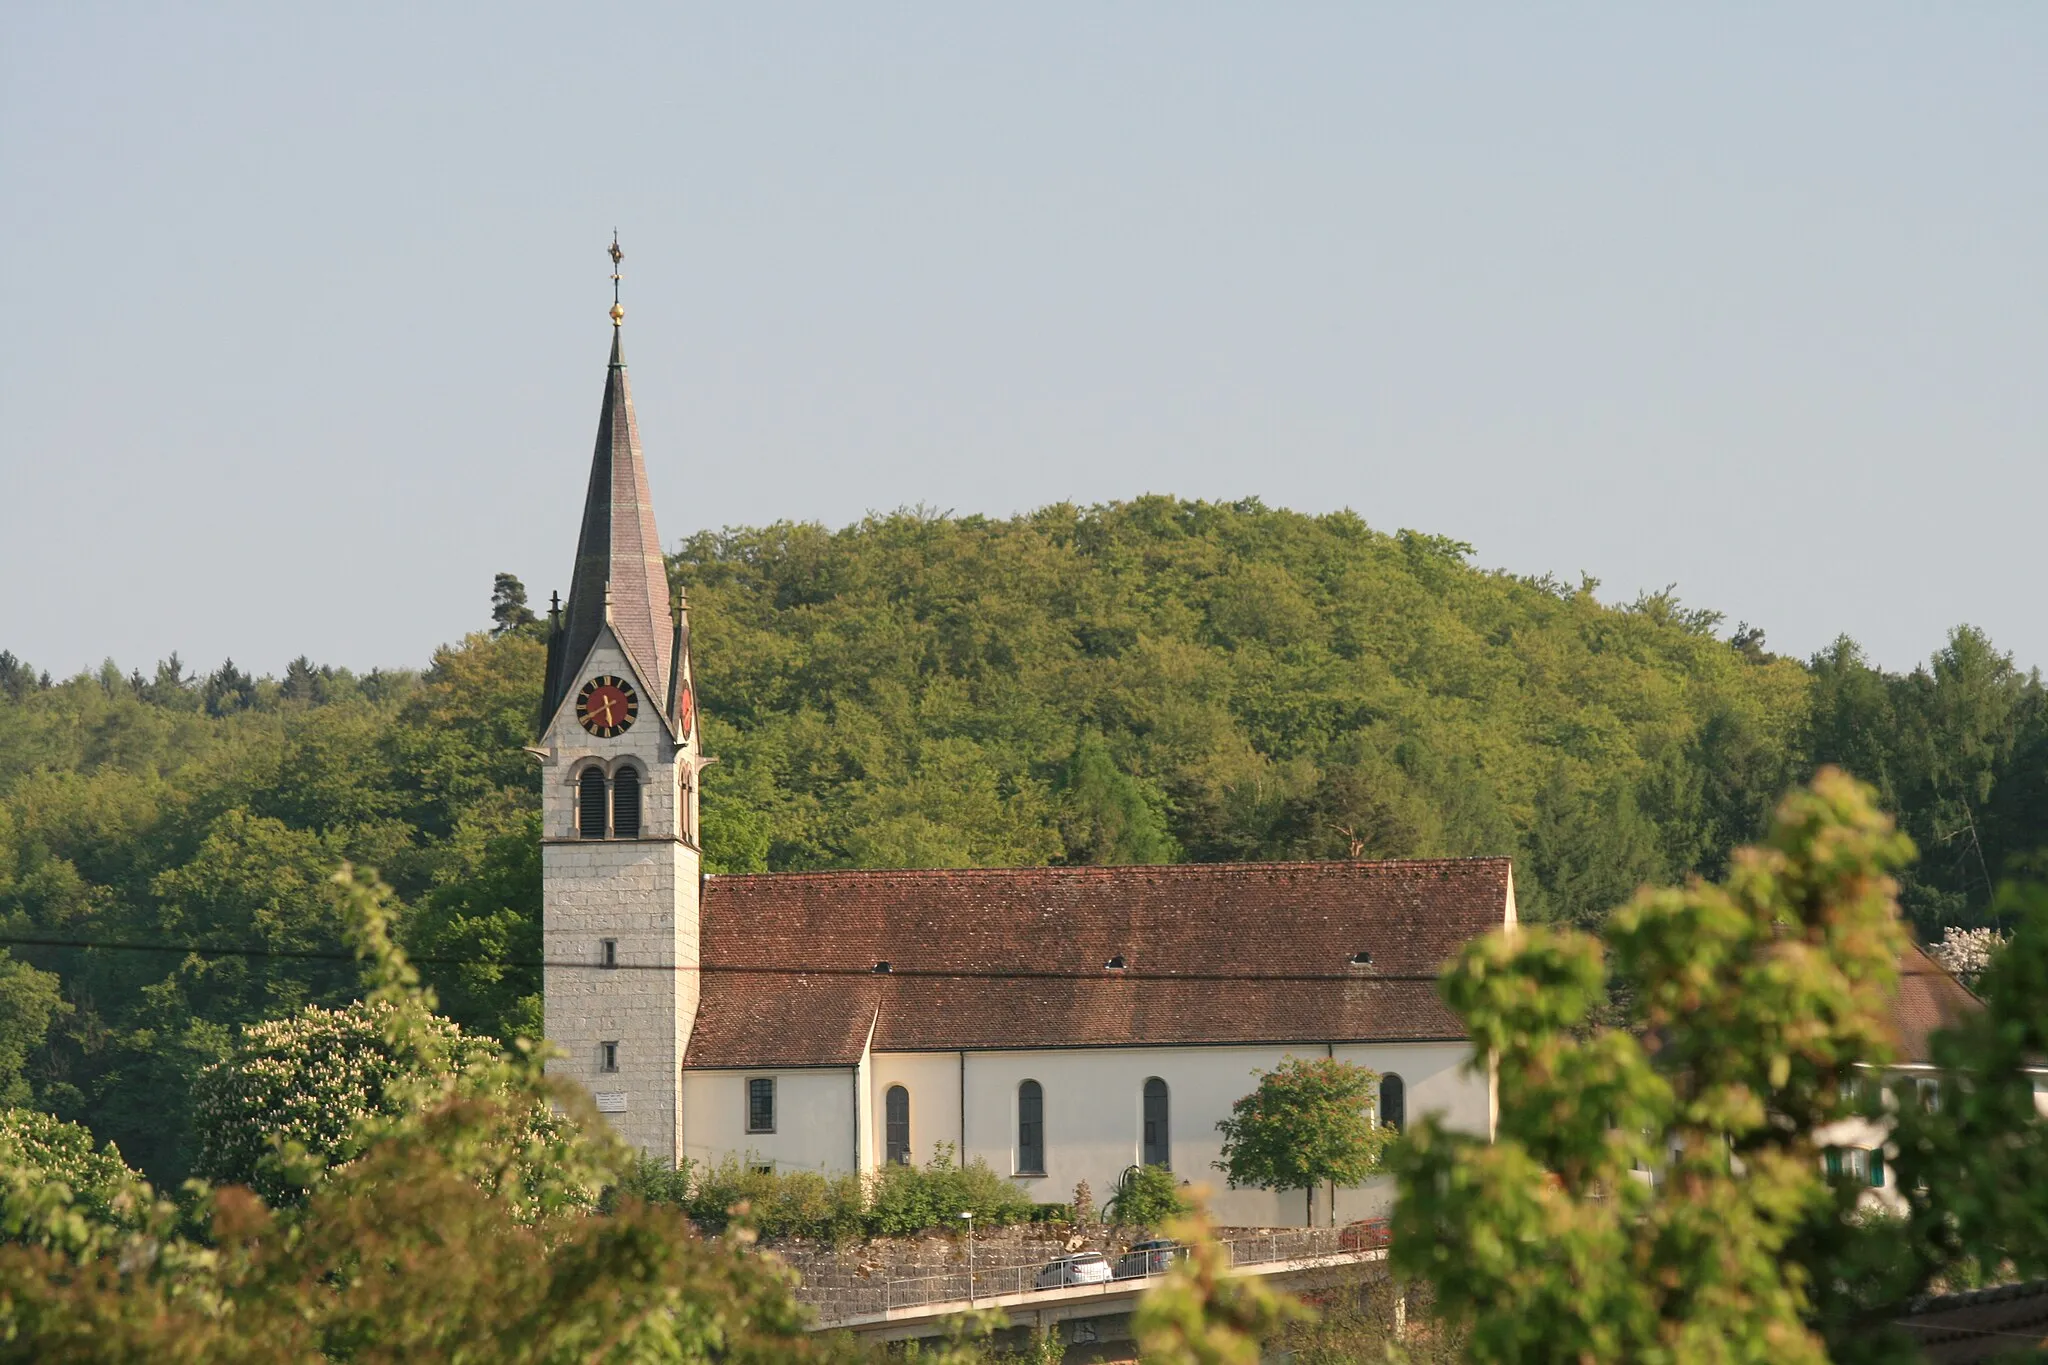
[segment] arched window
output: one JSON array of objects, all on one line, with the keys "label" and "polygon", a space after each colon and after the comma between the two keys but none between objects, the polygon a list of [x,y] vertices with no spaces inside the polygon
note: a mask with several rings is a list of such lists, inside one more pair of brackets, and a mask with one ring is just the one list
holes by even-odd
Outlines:
[{"label": "arched window", "polygon": [[1153,1077],[1144,1082],[1142,1096],[1142,1158],[1145,1165],[1170,1166],[1169,1096],[1167,1084],[1161,1078]]},{"label": "arched window", "polygon": [[583,839],[600,839],[607,836],[607,794],[604,774],[598,767],[585,768],[579,778],[578,789],[578,832]]},{"label": "arched window", "polygon": [[615,772],[612,781],[612,812],[613,838],[634,839],[639,837],[641,821],[641,784],[639,772],[631,767],[622,767]]},{"label": "arched window", "polygon": [[908,1166],[911,1158],[910,1109],[908,1091],[903,1085],[892,1085],[885,1093],[885,1160],[887,1164]]},{"label": "arched window", "polygon": [[1389,1073],[1382,1076],[1379,1091],[1379,1121],[1399,1131],[1405,1123],[1405,1085],[1400,1075]]},{"label": "arched window", "polygon": [[1041,1084],[1033,1080],[1025,1080],[1020,1084],[1018,1094],[1018,1134],[1016,1168],[1017,1174],[1044,1174],[1044,1161],[1043,1096]]}]

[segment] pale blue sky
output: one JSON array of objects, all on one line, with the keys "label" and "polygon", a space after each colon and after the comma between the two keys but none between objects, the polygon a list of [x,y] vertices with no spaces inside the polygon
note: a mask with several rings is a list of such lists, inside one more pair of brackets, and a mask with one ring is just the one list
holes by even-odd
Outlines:
[{"label": "pale blue sky", "polygon": [[945,4],[279,5],[17,5],[0,21],[0,645],[55,671],[164,656],[275,671],[297,653],[357,667],[422,664],[435,644],[484,623],[492,573],[517,571],[539,599],[566,582],[608,342],[605,244],[615,223],[627,248],[627,341],[663,535],[789,517],[838,524],[909,502],[990,514],[1155,491],[1330,510],[1470,540],[1486,566],[1598,576],[1613,599],[1676,581],[1685,600],[1766,626],[1772,647],[1806,653],[1847,630],[1890,666],[1910,665],[1968,619],[2031,665],[2048,662],[2038,543],[2048,463],[2048,5],[1437,5]]}]

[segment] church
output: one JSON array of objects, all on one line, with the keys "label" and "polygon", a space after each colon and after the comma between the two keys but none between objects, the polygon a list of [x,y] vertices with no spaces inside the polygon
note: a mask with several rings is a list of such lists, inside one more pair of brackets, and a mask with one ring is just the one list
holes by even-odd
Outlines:
[{"label": "church", "polygon": [[1380,1216],[1392,1201],[1387,1182],[1315,1195],[1224,1187],[1217,1123],[1265,1070],[1290,1057],[1336,1057],[1380,1072],[1379,1116],[1391,1124],[1431,1110],[1471,1133],[1492,1134],[1494,1085],[1434,985],[1439,965],[1469,939],[1517,922],[1508,859],[822,872],[706,876],[699,837],[700,778],[707,763],[685,596],[669,591],[614,302],[612,342],[570,592],[551,614],[541,727],[545,1034],[561,1050],[550,1070],[584,1085],[627,1141],[665,1162],[741,1160],[782,1170],[873,1172],[886,1162],[926,1162],[940,1143],[1013,1179],[1037,1202],[1065,1202],[1084,1178],[1101,1199],[1129,1166],[1155,1163],[1208,1188],[1223,1224],[1283,1225]]}]

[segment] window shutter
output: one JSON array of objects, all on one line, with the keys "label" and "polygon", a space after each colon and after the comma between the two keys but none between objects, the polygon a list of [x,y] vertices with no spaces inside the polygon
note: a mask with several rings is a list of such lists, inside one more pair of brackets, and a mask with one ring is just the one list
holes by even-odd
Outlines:
[{"label": "window shutter", "polygon": [[641,784],[639,774],[632,768],[622,768],[614,774],[612,800],[613,836],[622,839],[639,838],[641,822]]},{"label": "window shutter", "polygon": [[585,839],[600,839],[606,837],[607,796],[604,775],[600,769],[592,767],[584,770],[579,779],[579,834]]}]

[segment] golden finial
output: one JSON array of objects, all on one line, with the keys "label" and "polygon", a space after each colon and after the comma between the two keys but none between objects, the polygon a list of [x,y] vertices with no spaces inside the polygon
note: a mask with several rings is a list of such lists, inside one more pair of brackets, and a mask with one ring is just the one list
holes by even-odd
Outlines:
[{"label": "golden finial", "polygon": [[608,252],[614,267],[611,278],[614,285],[614,303],[610,311],[610,315],[615,327],[620,326],[625,312],[619,299],[621,272],[620,267],[624,254],[619,244],[616,228]]}]

